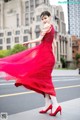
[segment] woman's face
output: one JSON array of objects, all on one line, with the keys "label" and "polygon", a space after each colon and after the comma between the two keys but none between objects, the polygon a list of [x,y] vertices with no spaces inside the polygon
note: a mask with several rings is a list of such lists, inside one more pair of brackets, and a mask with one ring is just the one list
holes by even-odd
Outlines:
[{"label": "woman's face", "polygon": [[46,16],[41,16],[41,20],[43,24],[50,23],[51,17],[52,16],[50,16],[44,15]]}]

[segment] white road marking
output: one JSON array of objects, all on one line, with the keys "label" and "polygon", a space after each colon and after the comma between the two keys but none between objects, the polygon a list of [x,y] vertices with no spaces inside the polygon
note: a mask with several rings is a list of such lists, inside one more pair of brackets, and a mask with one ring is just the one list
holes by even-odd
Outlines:
[{"label": "white road marking", "polygon": [[[0,98],[13,96],[21,95],[25,94],[29,94],[36,93],[34,91],[30,91],[28,92],[24,92],[16,93],[8,94],[0,95]],[[69,88],[73,88],[80,87],[80,85],[73,85],[71,86],[67,86],[55,88],[57,90],[65,89]]]}]

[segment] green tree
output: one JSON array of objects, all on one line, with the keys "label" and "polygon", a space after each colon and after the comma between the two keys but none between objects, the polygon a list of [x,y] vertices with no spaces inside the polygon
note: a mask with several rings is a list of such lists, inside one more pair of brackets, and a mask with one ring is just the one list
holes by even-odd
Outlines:
[{"label": "green tree", "polygon": [[65,61],[64,57],[60,57],[62,58],[60,60],[62,64],[62,68],[66,68],[67,67],[66,60]]},{"label": "green tree", "polygon": [[77,66],[79,64],[80,60],[80,54],[77,53],[76,56],[76,60]]},{"label": "green tree", "polygon": [[9,50],[0,50],[0,58],[2,58],[6,56],[7,56]]},{"label": "green tree", "polygon": [[12,49],[11,48],[7,54],[10,55],[14,54],[27,49],[26,47],[21,44],[16,44]]},{"label": "green tree", "polygon": [[14,54],[27,49],[27,47],[26,47],[21,44],[16,44],[12,49],[6,50],[0,50],[0,58],[1,58]]}]

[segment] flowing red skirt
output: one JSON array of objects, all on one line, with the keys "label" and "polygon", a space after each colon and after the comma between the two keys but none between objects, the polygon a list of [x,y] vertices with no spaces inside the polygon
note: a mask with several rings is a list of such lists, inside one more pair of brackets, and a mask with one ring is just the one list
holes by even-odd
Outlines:
[{"label": "flowing red skirt", "polygon": [[56,94],[54,86],[52,82],[52,78],[51,74],[54,67],[55,62],[55,58],[51,51],[49,53],[49,48],[44,46],[45,45],[41,44],[33,48],[26,50],[23,51],[10,56],[4,57],[6,58],[1,58],[0,61],[0,72],[2,72],[2,71],[6,73],[6,77],[5,75],[4,79],[9,80],[15,79],[14,80],[16,81],[15,84],[16,87],[23,85],[24,87],[42,94],[45,95],[45,93],[48,94],[55,96]]}]

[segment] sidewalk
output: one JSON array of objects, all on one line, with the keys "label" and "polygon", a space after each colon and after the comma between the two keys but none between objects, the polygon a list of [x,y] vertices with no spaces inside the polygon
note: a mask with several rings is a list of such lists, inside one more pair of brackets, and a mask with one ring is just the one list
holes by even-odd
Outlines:
[{"label": "sidewalk", "polygon": [[72,69],[66,70],[62,70],[54,69],[52,72],[52,76],[80,76],[79,71],[79,69],[71,70]]},{"label": "sidewalk", "polygon": [[41,108],[43,107],[35,109],[23,112],[16,114],[15,114],[8,116],[8,120],[80,120],[80,98],[76,99],[75,99],[68,101],[60,103],[60,105],[61,105],[63,110],[62,111],[62,115],[61,115],[58,113],[56,117],[50,116],[49,117],[49,113],[48,115],[49,111],[47,114],[41,114],[40,115],[39,110],[43,109]]},{"label": "sidewalk", "polygon": [[[53,76],[80,76],[79,71],[78,69],[72,70],[64,70],[54,69],[51,74]],[[4,72],[0,72],[0,79],[2,79],[5,74]]]}]

